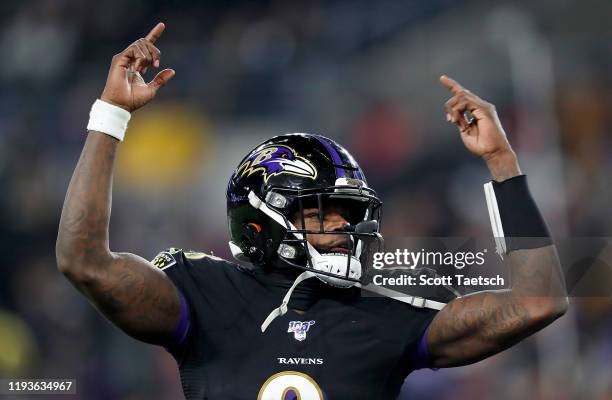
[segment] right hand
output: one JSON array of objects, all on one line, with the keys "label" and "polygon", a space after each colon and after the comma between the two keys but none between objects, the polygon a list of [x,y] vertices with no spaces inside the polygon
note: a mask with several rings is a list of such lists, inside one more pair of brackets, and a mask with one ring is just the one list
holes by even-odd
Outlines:
[{"label": "right hand", "polygon": [[146,83],[141,74],[146,72],[148,65],[159,69],[160,61],[160,52],[154,44],[164,31],[165,27],[164,23],[158,23],[145,38],[137,40],[120,53],[113,57],[106,84],[100,99],[131,112],[143,106],[153,99],[159,89],[163,86],[175,75],[175,71],[171,69],[165,69],[159,72],[151,82]]}]

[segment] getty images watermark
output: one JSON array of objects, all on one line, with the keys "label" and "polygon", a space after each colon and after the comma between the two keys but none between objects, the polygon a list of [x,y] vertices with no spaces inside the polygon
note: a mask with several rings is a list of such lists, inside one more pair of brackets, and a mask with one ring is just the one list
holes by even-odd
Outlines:
[{"label": "getty images watermark", "polygon": [[[449,298],[484,290],[492,290],[505,289],[511,287],[511,272],[516,261],[511,254],[501,253],[495,238],[491,237],[468,238],[464,237],[385,237],[384,249],[373,250],[363,262],[369,266],[363,278],[362,286],[367,288],[378,287],[386,290],[373,291],[373,295],[382,294],[395,297],[408,296],[416,296],[428,298]],[[555,238],[556,251],[560,261],[564,280],[570,297],[593,297],[612,298],[612,292],[612,242],[612,237],[572,237],[570,238]],[[520,238],[527,249],[539,247],[540,238]],[[364,295],[372,295],[367,289]]]},{"label": "getty images watermark", "polygon": [[381,273],[373,275],[372,281],[375,285],[382,286],[485,286],[505,287],[506,283],[504,277],[499,274],[492,276],[486,276],[479,274],[456,273],[448,275],[431,274],[431,269],[439,270],[443,268],[453,268],[460,271],[468,267],[485,265],[488,249],[484,248],[479,251],[454,251],[426,250],[422,247],[418,252],[406,248],[388,252],[375,252],[373,256],[372,265],[375,270],[393,271],[402,270],[418,271],[428,267],[428,274],[400,274],[396,276],[385,276]]},{"label": "getty images watermark", "polygon": [[509,269],[496,251],[496,245],[493,238],[459,238],[455,237],[435,238],[420,238],[392,237],[385,239],[385,249],[380,248],[370,254],[368,263],[371,267],[367,273],[365,286],[386,288],[394,291],[385,293],[395,296],[413,296],[432,297],[445,296],[451,292],[454,297],[476,291],[504,289],[510,285]]}]

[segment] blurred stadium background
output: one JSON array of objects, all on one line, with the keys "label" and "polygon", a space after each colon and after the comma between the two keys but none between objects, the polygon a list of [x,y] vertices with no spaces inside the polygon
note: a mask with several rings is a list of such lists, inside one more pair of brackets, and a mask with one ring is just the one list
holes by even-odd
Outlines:
[{"label": "blurred stadium background", "polygon": [[[228,257],[224,191],[228,177],[245,152],[264,138],[286,132],[319,132],[338,140],[352,150],[385,202],[384,235],[401,236],[445,236],[488,235],[490,230],[481,185],[489,178],[485,166],[465,152],[454,128],[445,122],[443,104],[449,94],[437,83],[438,76],[446,72],[495,105],[556,237],[611,236],[612,171],[611,140],[612,3],[608,1],[547,0],[534,2],[346,0],[298,2],[268,1],[120,1],[37,0],[1,2],[0,9],[0,244],[0,377],[77,377],[80,399],[179,399],[180,389],[175,363],[162,349],[138,343],[111,327],[55,270],[54,241],[65,190],[84,141],[89,108],[103,88],[111,56],[145,34],[157,21],[164,21],[168,29],[158,44],[162,52],[162,66],[174,67],[178,74],[153,104],[135,114],[117,166],[111,234],[111,247],[151,258],[160,250],[172,246],[209,251]],[[574,299],[569,314],[537,336],[504,353],[470,367],[413,373],[406,382],[400,399],[612,399],[612,303],[609,298]]]}]

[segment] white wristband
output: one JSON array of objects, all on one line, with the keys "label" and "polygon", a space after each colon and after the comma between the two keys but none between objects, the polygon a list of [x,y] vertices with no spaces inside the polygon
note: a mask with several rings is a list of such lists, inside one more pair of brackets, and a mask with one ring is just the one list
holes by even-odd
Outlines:
[{"label": "white wristband", "polygon": [[123,140],[127,127],[129,121],[131,117],[131,113],[124,109],[101,100],[97,99],[92,106],[90,113],[90,118],[87,126],[87,130],[100,132],[114,137],[123,142]]}]

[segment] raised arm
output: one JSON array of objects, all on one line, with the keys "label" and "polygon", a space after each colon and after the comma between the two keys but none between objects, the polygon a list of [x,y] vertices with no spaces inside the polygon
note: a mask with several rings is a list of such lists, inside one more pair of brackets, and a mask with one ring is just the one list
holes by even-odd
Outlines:
[{"label": "raised arm", "polygon": [[[105,133],[89,131],[83,150],[71,180],[63,207],[56,246],[56,256],[58,268],[71,282],[82,293],[112,322],[131,336],[150,343],[168,344],[179,320],[180,308],[179,295],[173,284],[162,271],[154,267],[146,260],[134,254],[113,252],[109,248],[108,230],[111,208],[112,179],[115,156],[119,140]],[[145,83],[140,75],[148,66],[159,67],[159,51],[153,44],[164,30],[164,25],[160,23],[146,37],[135,42],[122,52],[113,57],[107,81],[101,100],[131,112],[149,102],[160,88],[174,75],[174,71],[166,69],[160,72],[151,83]]]},{"label": "raised arm", "polygon": [[[502,351],[548,325],[565,313],[568,303],[563,276],[555,247],[551,245],[532,249],[515,249],[506,256],[511,269],[511,289],[500,291],[481,292],[453,300],[436,315],[428,330],[427,339],[431,367],[449,367],[470,364]],[[467,90],[450,78],[443,76],[440,81],[453,93],[453,97],[446,103],[447,119],[458,125],[463,143],[470,151],[484,160],[495,180],[501,182],[521,174],[516,156],[507,140],[494,107]],[[467,110],[475,119],[470,124],[464,116]]]}]

